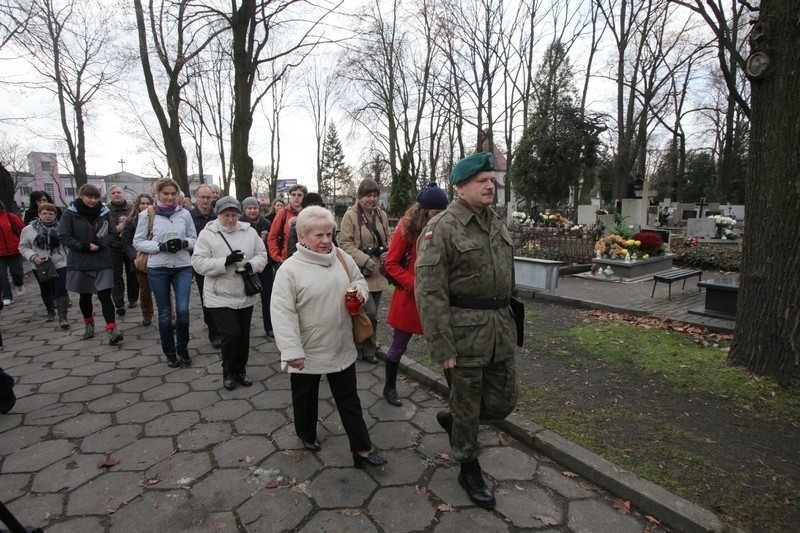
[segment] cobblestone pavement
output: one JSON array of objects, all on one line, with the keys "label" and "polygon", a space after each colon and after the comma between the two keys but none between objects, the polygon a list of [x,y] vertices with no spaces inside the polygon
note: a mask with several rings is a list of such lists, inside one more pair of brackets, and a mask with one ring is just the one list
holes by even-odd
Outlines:
[{"label": "cobblestone pavement", "polygon": [[510,422],[508,433],[489,425],[482,428],[482,465],[497,494],[497,509],[489,512],[473,506],[456,481],[457,469],[450,457],[446,437],[434,418],[445,402],[430,384],[439,378],[417,369],[397,385],[404,400],[402,408],[391,407],[382,397],[383,366],[357,362],[360,396],[374,445],[390,461],[384,468],[366,471],[353,468],[347,442],[326,383],[322,382],[319,436],[323,450],[315,455],[304,450],[293,429],[288,375],[280,372],[276,347],[261,332],[260,310],[255,312],[249,373],[255,385],[228,392],[222,388],[220,357],[207,341],[196,291],[192,294],[190,354],[194,361],[191,368],[169,369],[160,351],[156,327],[138,327],[139,309],[130,310],[119,322],[126,339],[118,346],[108,346],[102,335],[84,342],[77,304],[70,310],[72,329],[66,332],[43,320],[43,309],[31,279],[28,292],[3,311],[0,322],[5,346],[0,351],[0,365],[16,379],[17,404],[9,414],[0,415],[0,498],[24,525],[45,527],[48,532],[289,531],[520,531],[525,530],[635,532],[654,529],[635,507],[628,514],[618,510],[621,501],[550,457],[569,457],[571,443],[544,435],[538,449],[524,439],[530,429]]}]

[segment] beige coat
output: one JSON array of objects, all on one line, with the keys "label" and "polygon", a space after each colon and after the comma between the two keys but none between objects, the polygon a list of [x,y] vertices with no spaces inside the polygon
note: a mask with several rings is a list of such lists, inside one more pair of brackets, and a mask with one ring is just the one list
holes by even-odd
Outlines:
[{"label": "beige coat", "polygon": [[[275,274],[270,308],[274,333],[284,369],[291,373],[324,374],[342,371],[354,363],[357,355],[352,332],[352,319],[345,305],[345,296],[347,288],[352,285],[357,287],[363,298],[368,298],[368,287],[355,262],[346,254],[340,253],[350,272],[345,271],[336,254],[336,246],[330,254],[315,253],[302,246],[298,246],[295,254],[285,261]],[[305,358],[303,371],[288,366],[287,361]]]},{"label": "beige coat", "polygon": [[[378,292],[387,289],[389,284],[385,277],[379,271],[380,257],[371,257],[360,250],[365,246],[374,247],[378,245],[369,227],[363,223],[359,224],[357,203],[348,209],[342,219],[339,243],[341,249],[351,256],[360,268],[364,267],[370,260],[373,264],[372,274],[366,278],[370,292]],[[379,208],[375,208],[376,213],[374,218],[376,230],[382,240],[384,245],[388,246],[390,239],[388,220],[386,213]],[[373,221],[371,215],[368,220]]]},{"label": "beige coat", "polygon": [[46,250],[37,246],[34,240],[37,236],[37,232],[30,223],[22,229],[20,236],[19,251],[25,259],[31,262],[32,270],[36,269],[32,259],[37,256],[41,258],[51,258],[56,269],[66,268],[67,264],[67,260],[65,251],[61,245],[52,250]]}]

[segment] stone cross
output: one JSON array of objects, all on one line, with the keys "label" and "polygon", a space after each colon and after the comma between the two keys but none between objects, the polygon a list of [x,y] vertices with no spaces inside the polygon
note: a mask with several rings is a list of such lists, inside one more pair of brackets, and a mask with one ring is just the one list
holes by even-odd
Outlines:
[{"label": "stone cross", "polygon": [[695,204],[699,207],[698,219],[703,217],[703,211],[704,207],[708,206],[710,204],[706,203],[706,199],[705,197],[701,197],[700,202]]}]

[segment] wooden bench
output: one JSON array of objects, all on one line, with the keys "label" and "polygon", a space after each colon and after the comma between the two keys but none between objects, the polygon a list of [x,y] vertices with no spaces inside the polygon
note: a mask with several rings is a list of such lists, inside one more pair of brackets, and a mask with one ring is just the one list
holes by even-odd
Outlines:
[{"label": "wooden bench", "polygon": [[[667,283],[669,287],[668,298],[671,301],[671,286],[674,281],[683,280],[683,289],[685,289],[685,282],[687,278],[697,276],[701,282],[702,278],[702,270],[686,269],[677,269],[662,273],[654,274],[653,277],[654,285],[651,294],[651,298],[654,297],[655,289],[658,283]],[[698,286],[698,291],[701,289]]]}]

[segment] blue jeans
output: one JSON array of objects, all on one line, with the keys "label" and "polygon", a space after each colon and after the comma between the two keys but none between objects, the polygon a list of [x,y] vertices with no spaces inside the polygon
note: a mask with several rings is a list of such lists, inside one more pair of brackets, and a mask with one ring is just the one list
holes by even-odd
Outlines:
[{"label": "blue jeans", "polygon": [[[155,298],[158,311],[158,325],[162,348],[165,355],[170,358],[174,358],[177,351],[183,351],[187,349],[189,338],[189,301],[192,279],[192,267],[177,268],[158,267],[148,269],[148,280]],[[171,303],[170,294],[171,290],[175,293],[175,313],[176,317],[175,334],[173,335],[171,320]]]}]

